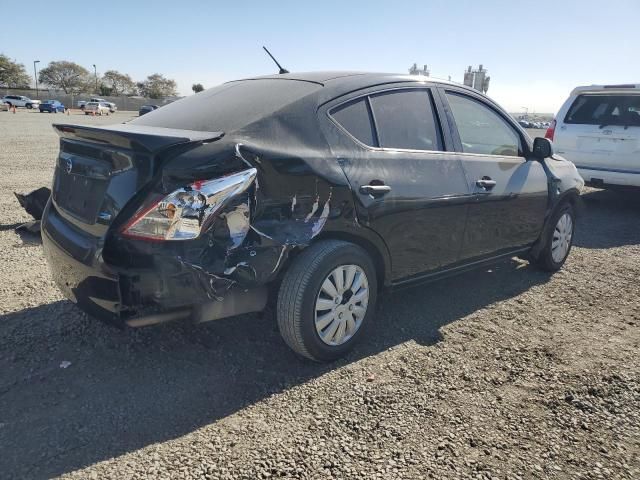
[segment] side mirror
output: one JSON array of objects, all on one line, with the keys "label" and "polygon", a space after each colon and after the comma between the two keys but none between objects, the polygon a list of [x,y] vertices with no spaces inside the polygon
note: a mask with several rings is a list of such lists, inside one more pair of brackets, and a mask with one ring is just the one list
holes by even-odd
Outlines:
[{"label": "side mirror", "polygon": [[544,159],[552,156],[554,152],[552,143],[549,139],[540,137],[536,137],[534,140],[532,154],[535,159],[540,160],[544,160]]}]

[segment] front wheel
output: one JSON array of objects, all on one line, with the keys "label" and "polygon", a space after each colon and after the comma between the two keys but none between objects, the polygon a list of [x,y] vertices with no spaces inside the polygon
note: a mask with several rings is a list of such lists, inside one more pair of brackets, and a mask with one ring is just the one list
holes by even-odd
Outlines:
[{"label": "front wheel", "polygon": [[283,279],[278,296],[277,319],[280,332],[287,345],[297,353],[314,361],[332,361],[345,355],[363,335],[374,313],[376,301],[377,287],[376,271],[368,254],[359,246],[343,241],[330,240],[322,241],[307,248],[296,258]]},{"label": "front wheel", "polygon": [[26,104],[26,108],[28,109],[32,109],[33,108],[32,104]]},{"label": "front wheel", "polygon": [[552,272],[558,271],[564,264],[570,252],[573,242],[575,223],[575,215],[574,210],[571,204],[565,204],[559,208],[550,219],[549,228],[544,229],[542,241],[544,246],[532,259],[534,263],[544,270]]}]

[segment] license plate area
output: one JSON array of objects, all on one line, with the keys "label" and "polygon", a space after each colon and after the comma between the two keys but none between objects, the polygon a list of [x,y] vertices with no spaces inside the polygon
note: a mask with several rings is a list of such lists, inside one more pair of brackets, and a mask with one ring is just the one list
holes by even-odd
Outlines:
[{"label": "license plate area", "polygon": [[58,169],[55,188],[54,189],[54,199],[57,206],[82,221],[89,224],[94,224],[100,208],[104,200],[105,193],[108,186],[108,180],[92,178],[65,172]]}]

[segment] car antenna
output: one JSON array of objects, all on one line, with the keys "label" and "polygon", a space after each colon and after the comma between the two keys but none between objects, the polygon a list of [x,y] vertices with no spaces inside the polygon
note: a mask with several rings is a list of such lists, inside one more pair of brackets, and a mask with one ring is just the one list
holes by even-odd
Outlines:
[{"label": "car antenna", "polygon": [[290,72],[282,67],[275,58],[265,46],[262,47],[271,58],[278,67],[279,69],[279,74],[285,74],[290,73]]}]

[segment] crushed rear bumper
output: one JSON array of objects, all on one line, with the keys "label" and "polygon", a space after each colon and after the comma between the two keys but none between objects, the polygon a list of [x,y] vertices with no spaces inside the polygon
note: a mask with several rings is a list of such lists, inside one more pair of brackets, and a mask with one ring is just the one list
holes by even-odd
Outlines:
[{"label": "crushed rear bumper", "polygon": [[175,262],[160,265],[156,268],[140,269],[117,269],[106,263],[102,257],[102,240],[77,230],[58,215],[50,202],[43,218],[42,237],[44,253],[53,278],[65,297],[74,302],[89,315],[119,327],[130,326],[142,326],[180,319],[201,322],[263,310],[267,301],[267,286],[259,286],[249,289],[240,288],[229,282],[224,289],[224,294],[211,297],[210,290],[203,284],[200,272],[184,269],[176,270]]}]

